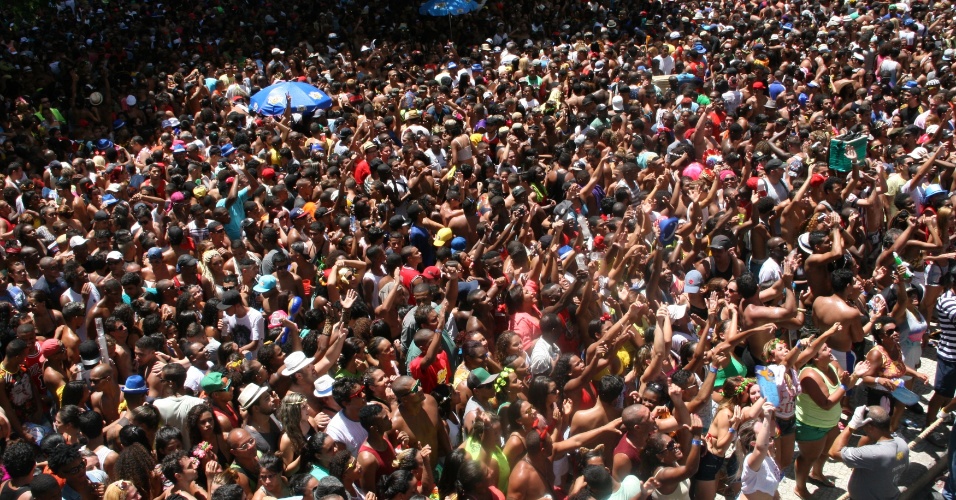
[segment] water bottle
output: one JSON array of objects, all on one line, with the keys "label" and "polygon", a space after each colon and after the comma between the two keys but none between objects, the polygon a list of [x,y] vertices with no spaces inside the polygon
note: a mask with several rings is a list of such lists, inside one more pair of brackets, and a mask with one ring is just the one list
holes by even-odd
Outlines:
[{"label": "water bottle", "polygon": [[590,243],[591,238],[591,234],[589,228],[588,222],[585,216],[579,213],[577,216],[577,221],[581,232],[584,239]]},{"label": "water bottle", "polygon": [[903,274],[903,278],[908,280],[913,278],[913,274],[909,269],[909,265],[903,261],[899,255],[895,252],[893,253],[894,263],[895,267],[904,266],[905,270]]}]

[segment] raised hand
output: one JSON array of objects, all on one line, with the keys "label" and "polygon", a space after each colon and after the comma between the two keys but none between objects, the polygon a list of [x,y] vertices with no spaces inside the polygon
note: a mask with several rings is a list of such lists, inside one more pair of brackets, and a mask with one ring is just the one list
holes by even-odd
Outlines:
[{"label": "raised hand", "polygon": [[345,297],[341,299],[341,302],[343,309],[350,309],[358,298],[357,292],[353,289],[349,289],[347,292]]}]

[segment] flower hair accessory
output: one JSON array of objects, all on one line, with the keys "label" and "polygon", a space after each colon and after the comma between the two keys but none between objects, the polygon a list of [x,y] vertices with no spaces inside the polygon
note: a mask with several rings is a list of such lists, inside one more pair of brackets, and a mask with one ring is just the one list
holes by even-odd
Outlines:
[{"label": "flower hair accessory", "polygon": [[241,358],[237,360],[226,364],[226,367],[231,370],[236,370],[240,369],[243,365],[244,358]]},{"label": "flower hair accessory", "polygon": [[508,382],[508,376],[512,373],[514,373],[514,369],[510,367],[505,367],[499,374],[497,378],[494,383],[494,387],[496,392],[500,392],[504,389]]},{"label": "flower hair accessory", "polygon": [[194,448],[192,452],[192,456],[198,459],[202,460],[206,458],[212,447],[210,443],[206,441],[203,441]]},{"label": "flower hair accessory", "polygon": [[744,378],[734,392],[734,396],[738,395],[751,386],[756,383],[756,378]]}]

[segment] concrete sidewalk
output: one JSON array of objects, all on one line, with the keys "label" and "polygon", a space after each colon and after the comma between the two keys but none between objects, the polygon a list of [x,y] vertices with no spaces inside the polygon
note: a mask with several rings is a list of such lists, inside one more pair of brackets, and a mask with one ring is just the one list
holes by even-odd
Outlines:
[{"label": "concrete sidewalk", "polygon": [[[901,498],[906,499],[924,497],[929,487],[940,475],[945,474],[947,450],[924,440],[912,449],[909,456],[910,464],[900,481]],[[851,470],[842,463],[828,461],[824,468],[824,475],[835,483],[836,488],[822,488],[808,482],[808,487],[813,499],[826,500],[836,499],[845,494]],[[793,491],[795,484],[792,464],[780,465],[785,468],[784,472],[785,476],[778,489],[781,499],[790,500],[800,499]],[[909,443],[922,431],[928,416],[915,415],[907,410],[902,421],[911,420],[918,425],[919,429],[911,429],[901,423],[900,434]],[[934,347],[929,346],[924,349],[920,372],[928,374],[931,385],[935,378],[936,364],[936,352]],[[921,398],[921,405],[925,409],[933,388],[918,382],[914,390]],[[951,424],[945,424],[937,429],[945,439],[943,445],[948,441]],[[864,403],[863,390],[858,390],[854,397],[855,406]],[[850,444],[855,443],[858,439],[855,435]],[[935,421],[935,415],[930,419]]]}]

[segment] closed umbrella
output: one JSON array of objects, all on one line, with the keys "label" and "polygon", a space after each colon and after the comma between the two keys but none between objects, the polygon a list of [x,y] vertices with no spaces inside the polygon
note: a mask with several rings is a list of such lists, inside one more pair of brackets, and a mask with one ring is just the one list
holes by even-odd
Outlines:
[{"label": "closed umbrella", "polygon": [[320,109],[326,109],[331,107],[333,103],[331,98],[319,89],[309,84],[301,82],[288,81],[277,83],[263,89],[251,97],[251,110],[259,114],[271,116],[283,114],[286,108],[287,96],[291,96],[291,105],[292,111],[300,113],[308,113]]}]

